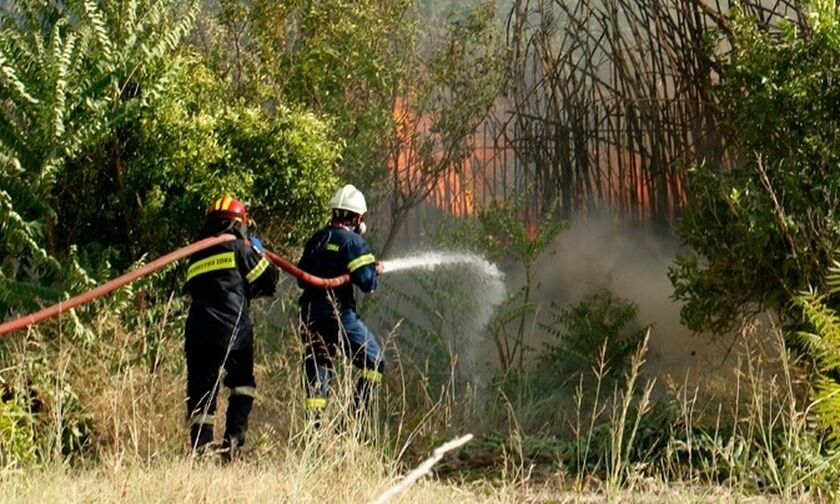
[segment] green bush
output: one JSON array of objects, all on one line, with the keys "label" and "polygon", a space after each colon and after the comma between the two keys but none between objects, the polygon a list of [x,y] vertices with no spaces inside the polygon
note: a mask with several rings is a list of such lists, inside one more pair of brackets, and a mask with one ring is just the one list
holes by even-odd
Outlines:
[{"label": "green bush", "polygon": [[19,394],[9,394],[11,397],[4,397],[0,402],[0,469],[30,467],[38,461],[38,447],[35,428],[35,420],[24,397]]},{"label": "green bush", "polygon": [[305,241],[314,229],[324,224],[328,218],[327,201],[339,183],[335,173],[341,145],[332,139],[331,125],[311,113],[294,111],[281,107],[269,115],[259,108],[242,108],[230,110],[221,122],[219,138],[228,151],[226,158],[210,166],[216,172],[234,175],[249,183],[243,197],[250,205],[251,214],[260,227],[260,233],[264,238],[280,245],[297,245]]},{"label": "green bush", "polygon": [[[549,321],[538,324],[548,339],[527,368],[522,370],[511,369],[496,376],[496,385],[513,404],[522,424],[528,427],[548,425],[551,432],[556,434],[566,427],[575,413],[586,415],[593,403],[613,392],[615,387],[622,388],[633,356],[642,343],[650,326],[640,324],[637,319],[638,307],[630,301],[623,299],[604,289],[587,296],[575,305],[567,306],[552,304]],[[576,399],[580,399],[580,404],[574,404]]]},{"label": "green bush", "polygon": [[578,385],[581,377],[587,377],[587,385],[592,381],[593,371],[602,367],[606,373],[601,384],[609,391],[616,379],[622,379],[630,364],[630,359],[644,339],[651,325],[642,325],[637,320],[639,309],[637,305],[606,290],[602,289],[586,297],[574,306],[568,307],[552,304],[551,322],[542,325],[551,338],[538,358],[533,372],[536,390],[568,390]]},{"label": "green bush", "polygon": [[[229,192],[245,202],[265,238],[281,245],[298,244],[310,230],[325,220],[325,203],[337,182],[334,174],[340,145],[332,139],[330,125],[312,114],[280,108],[271,113],[255,107],[226,103],[223,86],[198,60],[187,65],[173,78],[171,88],[139,115],[138,119],[117,132],[119,147],[98,145],[70,164],[56,189],[66,194],[58,206],[59,220],[75,224],[64,229],[61,243],[83,245],[87,251],[100,250],[122,270],[144,253],[159,255],[189,241],[200,227],[207,207],[222,191]],[[117,172],[122,173],[123,191],[117,183]]]},{"label": "green bush", "polygon": [[723,333],[737,326],[746,317],[768,307],[780,316],[785,325],[797,324],[802,316],[788,301],[811,282],[822,282],[823,270],[840,249],[840,228],[837,224],[840,213],[840,179],[836,173],[840,158],[840,81],[834,77],[840,72],[840,22],[834,1],[811,0],[799,28],[787,21],[779,21],[773,34],[736,9],[732,13],[730,42],[732,49],[722,63],[722,78],[716,88],[721,110],[720,116],[728,133],[731,168],[707,165],[697,167],[689,173],[686,208],[677,228],[680,237],[697,255],[680,257],[670,272],[675,298],[683,303],[682,320],[691,330]]}]

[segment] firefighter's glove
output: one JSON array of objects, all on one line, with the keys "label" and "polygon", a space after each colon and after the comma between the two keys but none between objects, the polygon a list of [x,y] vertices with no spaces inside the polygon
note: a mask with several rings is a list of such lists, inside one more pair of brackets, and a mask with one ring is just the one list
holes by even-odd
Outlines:
[{"label": "firefighter's glove", "polygon": [[377,275],[380,275],[385,271],[384,264],[382,261],[378,261],[374,264],[376,264],[376,271]]},{"label": "firefighter's glove", "polygon": [[263,253],[265,252],[265,248],[264,246],[258,237],[254,235],[253,234],[250,238],[251,243],[259,252]]}]

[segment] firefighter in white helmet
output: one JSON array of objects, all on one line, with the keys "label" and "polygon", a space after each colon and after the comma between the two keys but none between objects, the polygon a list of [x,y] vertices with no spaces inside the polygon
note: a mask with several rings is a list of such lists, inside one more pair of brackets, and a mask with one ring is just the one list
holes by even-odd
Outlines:
[{"label": "firefighter in white helmet", "polygon": [[385,365],[384,355],[374,335],[365,325],[356,311],[353,285],[368,293],[376,289],[381,266],[375,259],[362,236],[366,229],[364,218],[367,212],[367,205],[363,194],[354,185],[346,185],[335,193],[330,202],[332,217],[329,225],[315,233],[308,241],[298,265],[304,271],[323,278],[333,278],[349,272],[352,282],[333,289],[317,288],[299,281],[303,291],[299,300],[305,349],[304,365],[307,381],[306,410],[316,413],[326,407],[330,381],[333,375],[333,357],[340,347],[359,371],[355,394],[356,409],[361,412],[367,402],[373,385],[381,381]]}]

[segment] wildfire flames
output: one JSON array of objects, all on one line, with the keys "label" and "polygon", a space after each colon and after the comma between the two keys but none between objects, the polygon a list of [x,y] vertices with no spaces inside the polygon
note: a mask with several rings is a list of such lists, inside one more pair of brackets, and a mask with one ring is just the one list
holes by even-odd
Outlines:
[{"label": "wildfire flames", "polygon": [[[638,152],[611,148],[608,154],[592,145],[587,153],[588,162],[595,168],[586,177],[574,176],[568,187],[556,183],[557,177],[551,179],[557,187],[539,187],[539,191],[533,191],[542,181],[532,174],[536,161],[522,161],[528,156],[518,155],[512,146],[515,133],[508,123],[501,132],[491,120],[486,122],[468,140],[467,156],[437,172],[426,163],[417,151],[426,140],[433,140],[432,121],[429,117],[417,117],[402,99],[395,103],[393,115],[397,126],[396,142],[393,147],[391,168],[394,185],[406,195],[428,190],[426,201],[436,208],[456,216],[473,216],[479,210],[493,201],[502,201],[515,192],[524,190],[531,195],[526,202],[525,219],[530,230],[535,233],[542,213],[540,193],[552,190],[558,200],[562,199],[562,191],[572,191],[571,200],[574,208],[585,208],[588,201],[594,201],[620,216],[643,222],[664,214],[672,218],[685,202],[683,177],[672,170],[663,172],[654,180],[645,158]],[[433,151],[430,158],[440,162],[443,153]]]}]

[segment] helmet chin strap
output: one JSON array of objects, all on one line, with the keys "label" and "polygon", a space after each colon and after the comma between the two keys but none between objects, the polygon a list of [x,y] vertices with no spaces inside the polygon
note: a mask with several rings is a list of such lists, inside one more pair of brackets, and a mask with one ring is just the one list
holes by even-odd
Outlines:
[{"label": "helmet chin strap", "polygon": [[245,224],[238,220],[230,220],[224,232],[234,233],[232,234],[238,235],[239,238],[244,239],[248,239],[248,228]]},{"label": "helmet chin strap", "polygon": [[332,221],[331,225],[335,226],[340,227],[349,231],[352,231],[360,235],[364,235],[367,231],[367,226],[362,216],[358,215],[351,220],[347,220],[343,221],[335,219]]}]

